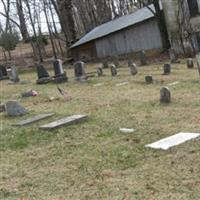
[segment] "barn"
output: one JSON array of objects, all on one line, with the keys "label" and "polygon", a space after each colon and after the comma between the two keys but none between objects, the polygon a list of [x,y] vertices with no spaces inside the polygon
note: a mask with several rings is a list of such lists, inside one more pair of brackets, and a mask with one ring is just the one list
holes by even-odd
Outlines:
[{"label": "barn", "polygon": [[[99,26],[95,28],[84,36],[81,39],[71,46],[72,57],[76,60],[83,59],[87,60],[91,60],[108,57],[116,55],[125,55],[143,50],[162,49],[163,45],[162,42],[161,33],[160,33],[157,20],[153,14],[148,8],[144,7],[131,14],[123,16],[108,22]],[[154,10],[153,6],[149,7]]]}]

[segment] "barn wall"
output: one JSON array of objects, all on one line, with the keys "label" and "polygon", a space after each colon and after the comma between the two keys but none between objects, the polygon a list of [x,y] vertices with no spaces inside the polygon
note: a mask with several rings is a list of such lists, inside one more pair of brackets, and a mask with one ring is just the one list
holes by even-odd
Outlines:
[{"label": "barn wall", "polygon": [[157,23],[156,19],[151,19],[149,20],[139,24],[112,34],[103,38],[101,38],[95,41],[96,46],[97,56],[99,58],[116,55],[121,55],[139,51],[142,50],[158,49],[163,47],[162,43],[161,36]]}]

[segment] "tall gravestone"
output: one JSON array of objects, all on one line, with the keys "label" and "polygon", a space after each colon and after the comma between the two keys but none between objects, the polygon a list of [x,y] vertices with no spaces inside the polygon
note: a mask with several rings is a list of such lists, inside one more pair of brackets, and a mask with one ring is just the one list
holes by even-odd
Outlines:
[{"label": "tall gravestone", "polygon": [[171,93],[168,87],[163,87],[160,91],[160,102],[163,103],[170,103],[171,101]]},{"label": "tall gravestone", "polygon": [[146,56],[146,52],[143,50],[144,51],[140,51],[140,56],[139,54],[140,58],[141,66],[149,65],[148,64]]},{"label": "tall gravestone", "polygon": [[110,67],[111,71],[111,74],[113,77],[117,75],[117,69],[115,65],[113,63]]},{"label": "tall gravestone", "polygon": [[19,82],[20,80],[17,68],[14,66],[13,66],[9,68],[8,67],[7,71],[10,81],[14,82],[15,83]]},{"label": "tall gravestone", "polygon": [[79,61],[75,63],[74,66],[75,80],[80,81],[85,81],[87,78],[85,71],[85,63],[81,61]]},{"label": "tall gravestone", "polygon": [[49,74],[46,69],[45,69],[43,65],[39,64],[37,64],[36,67],[38,79],[36,82],[38,84],[44,84],[48,83],[52,80]]},{"label": "tall gravestone", "polygon": [[63,69],[62,62],[60,59],[56,59],[56,61],[55,59],[53,63],[54,69],[54,74],[55,72],[54,81],[56,83],[60,83],[67,82],[68,80],[66,73]]},{"label": "tall gravestone", "polygon": [[169,75],[171,72],[171,65],[169,64],[164,64],[163,68],[164,72],[163,75]]},{"label": "tall gravestone", "polygon": [[128,61],[128,66],[130,69],[131,76],[132,74],[133,76],[137,74],[138,73],[136,64],[131,60]]}]

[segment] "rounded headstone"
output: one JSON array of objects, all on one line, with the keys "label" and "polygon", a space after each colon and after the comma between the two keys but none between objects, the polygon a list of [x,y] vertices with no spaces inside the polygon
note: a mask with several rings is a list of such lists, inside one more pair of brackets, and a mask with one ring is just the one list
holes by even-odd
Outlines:
[{"label": "rounded headstone", "polygon": [[27,114],[28,112],[25,108],[21,106],[19,102],[15,101],[8,101],[5,106],[7,114],[10,116],[19,116]]},{"label": "rounded headstone", "polygon": [[168,87],[163,87],[160,91],[160,102],[163,103],[170,103],[171,101],[171,93]]},{"label": "rounded headstone", "polygon": [[117,74],[117,70],[115,65],[113,63],[110,67],[111,71],[111,75],[114,76],[118,75]]},{"label": "rounded headstone", "polygon": [[103,69],[100,67],[98,67],[97,70],[97,75],[98,77],[103,76]]},{"label": "rounded headstone", "polygon": [[130,69],[131,76],[132,75],[136,75],[138,73],[136,64],[129,60],[128,62],[128,66]]},{"label": "rounded headstone", "polygon": [[189,69],[194,68],[194,63],[192,58],[188,58],[187,61],[187,68]]},{"label": "rounded headstone", "polygon": [[146,52],[144,50],[140,52],[140,58],[141,66],[147,65],[148,63],[147,64]]},{"label": "rounded headstone", "polygon": [[74,66],[74,70],[75,76],[77,81],[82,81],[86,80],[85,65],[85,63],[81,61],[79,61],[75,63]]},{"label": "rounded headstone", "polygon": [[163,68],[164,72],[163,74],[165,75],[169,75],[171,72],[171,65],[169,64],[164,64]]},{"label": "rounded headstone", "polygon": [[148,85],[149,84],[153,83],[153,77],[151,75],[147,75],[146,77],[145,75],[145,81]]}]

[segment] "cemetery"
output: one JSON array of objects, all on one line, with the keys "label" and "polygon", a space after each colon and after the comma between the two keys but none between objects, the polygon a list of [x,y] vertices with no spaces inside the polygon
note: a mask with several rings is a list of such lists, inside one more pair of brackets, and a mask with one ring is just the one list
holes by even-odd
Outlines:
[{"label": "cemetery", "polygon": [[[1,106],[0,161],[0,171],[7,176],[2,177],[1,193],[6,193],[9,199],[26,196],[44,199],[48,191],[53,191],[60,199],[69,199],[72,195],[74,199],[97,199],[99,195],[104,199],[108,199],[112,195],[111,199],[135,197],[135,199],[142,199],[147,196],[151,199],[170,199],[170,194],[179,199],[199,199],[199,138],[200,134],[199,109],[200,81],[196,59],[180,59],[180,63],[171,63],[169,59],[158,62],[148,62],[144,67],[140,60],[121,60],[118,67],[112,62],[108,62],[108,67],[104,68],[104,63],[86,63],[79,61],[69,68],[60,61],[53,61],[52,66],[36,65],[34,71],[21,71],[13,67],[7,71],[9,79],[4,79],[0,81]],[[30,80],[25,85],[20,82],[26,80]],[[173,189],[168,188],[169,183]],[[30,190],[29,195],[26,190]],[[120,193],[117,192],[119,187]]]}]

